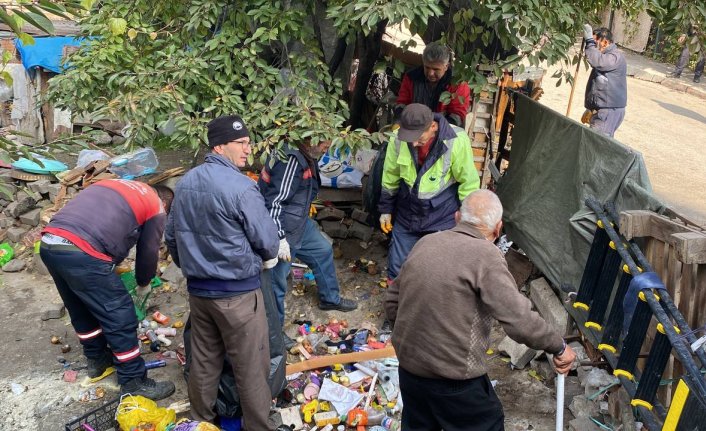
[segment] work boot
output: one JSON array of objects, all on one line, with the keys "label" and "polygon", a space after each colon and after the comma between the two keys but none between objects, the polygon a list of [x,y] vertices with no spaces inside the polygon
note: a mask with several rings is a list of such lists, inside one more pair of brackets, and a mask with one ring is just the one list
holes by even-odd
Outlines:
[{"label": "work boot", "polygon": [[353,300],[341,297],[339,303],[335,304],[326,302],[319,302],[319,309],[324,310],[336,310],[346,312],[351,311],[357,309],[357,302]]},{"label": "work boot", "polygon": [[674,72],[670,72],[670,73],[666,75],[671,78],[679,78],[681,77],[681,73]]},{"label": "work boot", "polygon": [[129,394],[134,396],[138,395],[156,401],[166,398],[175,392],[175,384],[169,381],[156,381],[147,377],[141,378],[138,377],[131,380],[126,383],[121,385],[121,395]]},{"label": "work boot", "polygon": [[296,345],[297,343],[295,340],[290,337],[283,331],[282,333],[284,346],[286,351],[288,351]]},{"label": "work boot", "polygon": [[696,83],[700,83],[700,76],[696,76],[693,78],[693,82]]},{"label": "work boot", "polygon": [[105,372],[107,368],[113,366],[111,354],[107,353],[101,357],[97,359],[87,358],[87,373],[90,379],[96,378],[100,376]]}]

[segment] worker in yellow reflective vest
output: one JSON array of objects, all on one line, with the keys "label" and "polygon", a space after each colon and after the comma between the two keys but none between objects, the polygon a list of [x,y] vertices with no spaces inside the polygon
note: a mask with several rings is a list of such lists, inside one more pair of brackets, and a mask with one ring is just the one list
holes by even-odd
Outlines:
[{"label": "worker in yellow reflective vest", "polygon": [[388,284],[397,277],[400,268],[409,253],[418,240],[426,234],[452,228],[456,224],[454,216],[464,198],[471,192],[479,188],[480,180],[474,165],[470,139],[464,130],[450,124],[442,115],[433,113],[427,106],[415,103],[405,107],[400,116],[400,127],[387,145],[382,178],[382,190],[378,206],[381,230],[386,233],[393,232],[388,257]]}]

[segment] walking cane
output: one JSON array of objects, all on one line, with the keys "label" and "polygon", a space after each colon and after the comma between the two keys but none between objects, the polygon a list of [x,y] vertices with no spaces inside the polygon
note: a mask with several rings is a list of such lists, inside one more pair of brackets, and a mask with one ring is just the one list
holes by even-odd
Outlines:
[{"label": "walking cane", "polygon": [[563,431],[563,424],[564,402],[564,393],[565,375],[560,372],[557,376],[557,402],[556,407],[557,411],[556,418],[556,431]]},{"label": "walking cane", "polygon": [[584,51],[585,44],[585,40],[583,40],[580,50],[577,64],[576,68],[571,85],[571,88],[569,100],[567,108],[566,114],[567,118],[570,114],[572,101],[573,99],[576,82],[580,68],[581,63]]}]

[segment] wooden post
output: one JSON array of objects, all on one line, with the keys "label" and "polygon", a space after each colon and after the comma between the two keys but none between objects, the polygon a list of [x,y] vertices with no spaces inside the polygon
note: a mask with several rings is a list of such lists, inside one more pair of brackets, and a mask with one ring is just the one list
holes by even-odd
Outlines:
[{"label": "wooden post", "polygon": [[585,41],[582,41],[581,49],[580,50],[577,64],[575,72],[572,81],[570,95],[566,113],[567,118],[570,114],[572,102],[576,85],[576,82],[579,72],[583,56],[585,44]]}]

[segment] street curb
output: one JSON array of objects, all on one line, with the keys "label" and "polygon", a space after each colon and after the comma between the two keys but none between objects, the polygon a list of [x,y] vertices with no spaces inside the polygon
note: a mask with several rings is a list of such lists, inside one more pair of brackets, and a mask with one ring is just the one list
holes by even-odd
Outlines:
[{"label": "street curb", "polygon": [[692,95],[701,99],[706,100],[706,90],[690,84],[681,79],[670,78],[663,74],[659,73],[654,73],[641,69],[628,67],[627,75],[639,80],[657,83],[670,89]]}]

